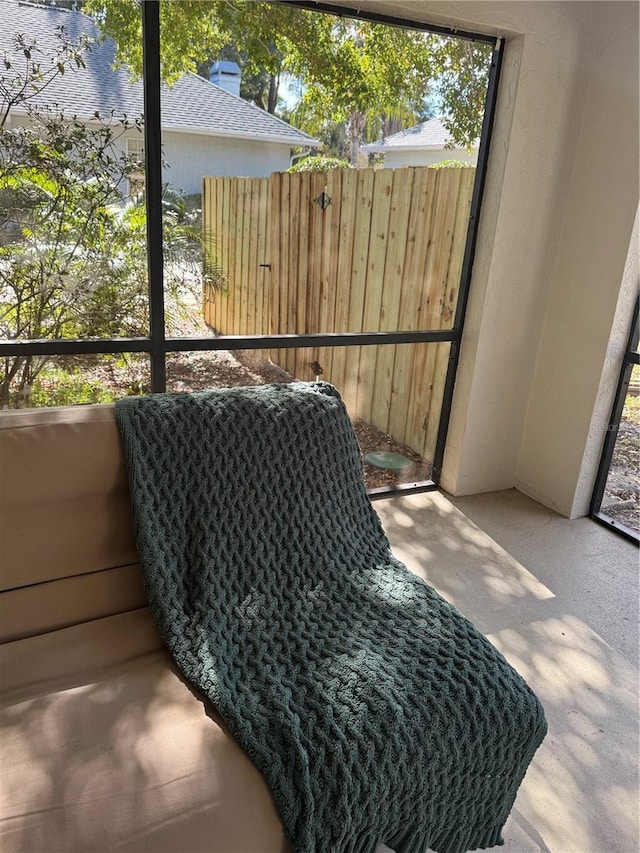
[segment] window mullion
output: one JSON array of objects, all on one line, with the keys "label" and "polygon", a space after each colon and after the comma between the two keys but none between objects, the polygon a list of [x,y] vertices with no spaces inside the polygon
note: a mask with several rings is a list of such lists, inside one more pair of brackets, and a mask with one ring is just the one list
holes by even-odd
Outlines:
[{"label": "window mullion", "polygon": [[162,173],[161,90],[160,57],[160,25],[158,0],[147,0],[142,5],[144,112],[145,187],[147,224],[148,279],[151,352],[151,391],[161,392],[166,390],[164,290],[163,275]]}]

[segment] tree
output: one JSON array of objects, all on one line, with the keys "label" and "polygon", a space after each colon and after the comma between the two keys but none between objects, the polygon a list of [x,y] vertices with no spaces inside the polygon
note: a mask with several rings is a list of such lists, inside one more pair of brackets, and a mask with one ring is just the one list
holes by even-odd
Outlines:
[{"label": "tree", "polygon": [[24,34],[19,33],[15,35],[13,52],[4,56],[2,61],[3,69],[0,79],[0,127],[4,128],[12,110],[17,106],[27,107],[36,95],[46,90],[56,77],[64,75],[67,68],[74,70],[84,66],[84,52],[90,48],[90,40],[84,36],[75,41],[69,40],[64,27],[60,26],[55,29],[57,48],[53,56],[45,56],[38,47],[36,41],[28,39]]},{"label": "tree", "polygon": [[[4,67],[0,80],[0,336],[6,339],[59,338],[86,334],[89,328],[100,333],[108,323],[118,323],[109,310],[109,298],[122,227],[112,207],[118,196],[114,189],[127,175],[127,164],[113,154],[114,130],[103,120],[92,130],[75,120],[68,120],[55,110],[35,106],[32,102],[36,94],[45,90],[56,77],[84,64],[83,54],[89,44],[71,43],[61,27],[58,31],[58,48],[52,57],[44,57],[36,43],[17,33],[13,53],[4,57]],[[46,357],[20,356],[4,359],[0,387],[0,406],[26,398],[31,386],[48,361]],[[8,119],[18,105],[28,112],[22,123],[10,127]],[[123,309],[131,315],[131,304]]]},{"label": "tree", "polygon": [[[490,52],[487,45],[369,22],[351,20],[281,4],[244,2],[240,0],[187,0],[161,3],[162,75],[169,82],[228,51],[234,51],[245,75],[259,81],[250,99],[273,112],[278,102],[278,86],[285,77],[298,81],[301,97],[290,117],[293,123],[314,134],[328,124],[339,122],[347,126],[353,164],[363,137],[376,138],[391,121],[398,127],[416,123],[424,113],[430,88],[436,86],[453,142],[469,147],[480,134]],[[118,59],[139,75],[142,67],[140,8],[135,0],[88,0],[87,8],[95,13],[105,34],[116,41]]]},{"label": "tree", "polygon": [[241,69],[240,96],[267,112],[274,114],[278,111],[279,115],[283,118],[283,105],[279,97],[280,81],[280,73],[271,73],[265,69],[257,67],[246,50],[240,50],[234,45],[229,43],[214,54],[210,53],[206,60],[197,63],[197,73],[209,80],[211,68],[219,60],[235,61]]},{"label": "tree", "polygon": [[[119,136],[132,127],[140,128],[140,120],[115,120],[95,114],[91,127],[54,109],[34,105],[32,98],[56,77],[84,65],[83,55],[90,45],[71,43],[60,29],[59,48],[53,57],[43,57],[36,43],[17,35],[13,55],[5,57],[0,85],[0,337],[8,340],[132,336],[148,335],[146,212],[143,197],[125,198],[128,177],[139,169],[137,162],[116,145]],[[168,304],[179,313],[181,292],[190,284],[202,292],[201,241],[180,198],[165,191],[163,214]],[[4,357],[0,374],[0,407],[27,403],[32,386],[51,358],[43,356]],[[215,267],[205,262],[204,274],[215,287],[218,282]],[[17,105],[27,111],[20,123],[7,120]]]}]

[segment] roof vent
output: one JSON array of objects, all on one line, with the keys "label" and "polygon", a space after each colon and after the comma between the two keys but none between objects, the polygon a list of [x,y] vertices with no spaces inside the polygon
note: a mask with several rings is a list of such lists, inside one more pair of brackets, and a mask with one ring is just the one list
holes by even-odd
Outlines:
[{"label": "roof vent", "polygon": [[210,71],[210,81],[219,87],[224,89],[239,98],[240,96],[241,71],[238,64],[233,61],[220,60],[213,65]]}]

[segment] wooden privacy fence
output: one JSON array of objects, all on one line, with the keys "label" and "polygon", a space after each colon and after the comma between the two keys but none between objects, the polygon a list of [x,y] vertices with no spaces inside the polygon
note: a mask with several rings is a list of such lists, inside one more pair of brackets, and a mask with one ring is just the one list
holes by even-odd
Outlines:
[{"label": "wooden privacy fence", "polygon": [[[269,178],[204,178],[203,221],[205,239],[229,281],[225,292],[204,294],[205,321],[221,334],[288,334],[443,329],[452,327],[463,259],[475,169],[432,169],[418,167],[398,169],[338,169],[325,172],[275,173]],[[400,345],[272,350],[266,355],[296,378],[313,379],[311,363],[318,362],[323,368],[322,378],[338,386],[352,417],[368,421],[427,458],[432,460],[450,344],[404,344]]]}]

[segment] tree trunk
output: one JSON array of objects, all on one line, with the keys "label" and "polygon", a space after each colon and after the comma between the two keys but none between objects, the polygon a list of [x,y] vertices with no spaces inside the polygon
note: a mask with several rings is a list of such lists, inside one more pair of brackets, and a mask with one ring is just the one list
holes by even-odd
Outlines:
[{"label": "tree trunk", "polygon": [[398,132],[404,129],[404,123],[402,119],[397,117],[385,116],[382,122],[382,137],[385,138]]},{"label": "tree trunk", "polygon": [[350,148],[351,152],[350,161],[351,166],[357,167],[358,163],[358,157],[361,143],[365,127],[365,116],[357,109],[352,112],[348,121],[348,136],[350,143]]},{"label": "tree trunk", "polygon": [[269,83],[268,104],[267,110],[270,114],[274,114],[277,106],[279,85],[279,74],[277,75],[271,75]]},{"label": "tree trunk", "polygon": [[15,377],[24,365],[25,358],[30,361],[34,356],[18,356],[11,359],[5,359],[4,366],[4,374],[0,383],[0,409],[11,408],[12,397],[11,393],[12,389],[11,385]]}]

